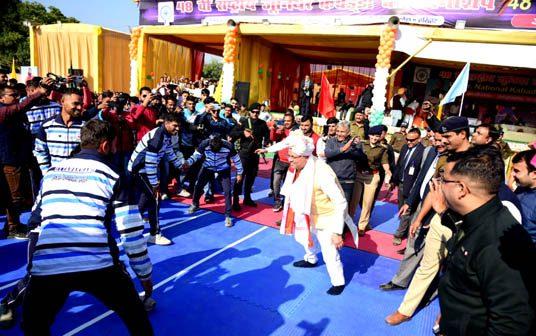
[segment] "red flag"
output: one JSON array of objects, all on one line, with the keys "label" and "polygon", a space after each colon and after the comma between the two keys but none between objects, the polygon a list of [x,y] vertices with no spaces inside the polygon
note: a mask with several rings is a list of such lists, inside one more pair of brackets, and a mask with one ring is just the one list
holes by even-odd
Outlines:
[{"label": "red flag", "polygon": [[334,102],[334,100],[331,94],[331,88],[329,82],[323,71],[322,76],[321,87],[319,103],[318,108],[319,113],[326,118],[334,117],[336,113]]}]

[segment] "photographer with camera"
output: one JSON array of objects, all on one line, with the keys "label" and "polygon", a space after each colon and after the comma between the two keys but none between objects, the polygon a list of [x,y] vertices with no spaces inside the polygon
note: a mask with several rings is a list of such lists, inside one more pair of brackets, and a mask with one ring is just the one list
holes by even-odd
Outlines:
[{"label": "photographer with camera", "polygon": [[114,129],[116,136],[112,144],[113,162],[123,177],[126,173],[129,159],[135,146],[135,139],[132,131],[135,126],[131,119],[126,117],[130,114],[126,107],[130,98],[128,94],[122,93],[117,95],[112,93],[111,91],[106,91],[102,93],[102,102],[96,107],[99,111],[98,115],[98,119],[107,121],[111,123]]},{"label": "photographer with camera", "polygon": [[131,110],[129,115],[125,117],[133,125],[136,132],[136,140],[140,142],[144,135],[146,134],[156,126],[156,123],[159,112],[154,106],[158,104],[157,100],[149,87],[142,87],[140,90],[140,100],[141,104],[133,107]]}]

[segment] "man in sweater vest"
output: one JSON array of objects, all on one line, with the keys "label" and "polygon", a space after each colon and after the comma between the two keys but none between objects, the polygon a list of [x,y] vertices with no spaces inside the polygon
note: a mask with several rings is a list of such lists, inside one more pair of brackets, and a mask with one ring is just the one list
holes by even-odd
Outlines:
[{"label": "man in sweater vest", "polygon": [[281,192],[285,197],[281,233],[286,234],[294,234],[296,241],[303,245],[306,253],[303,259],[294,263],[294,267],[308,268],[317,266],[318,262],[313,235],[317,238],[333,286],[326,292],[331,295],[337,295],[341,294],[345,286],[343,267],[338,250],[343,246],[342,234],[346,223],[357,240],[358,235],[351,219],[348,215],[346,198],[334,172],[325,162],[312,155],[315,147],[312,138],[302,135],[292,135],[290,141],[289,160],[290,166]]}]

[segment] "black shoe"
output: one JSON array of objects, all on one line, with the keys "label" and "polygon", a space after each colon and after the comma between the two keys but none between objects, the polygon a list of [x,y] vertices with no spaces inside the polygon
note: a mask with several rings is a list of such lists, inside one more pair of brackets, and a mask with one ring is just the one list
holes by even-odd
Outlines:
[{"label": "black shoe", "polygon": [[10,231],[7,236],[6,238],[9,239],[22,239],[20,240],[28,239],[28,233],[24,232],[14,231]]},{"label": "black shoe", "polygon": [[245,199],[244,198],[243,205],[251,207],[257,207],[257,203],[255,202],[251,199]]},{"label": "black shoe", "polygon": [[312,268],[317,266],[317,264],[314,264],[304,260],[300,260],[293,263],[294,268],[295,267],[304,268]]},{"label": "black shoe", "polygon": [[399,286],[395,284],[390,281],[387,283],[383,284],[379,286],[381,290],[388,291],[394,290],[398,290],[405,289],[405,287]]},{"label": "black shoe", "polygon": [[205,205],[206,204],[214,203],[214,197],[212,196],[207,196],[209,197],[206,196],[204,200],[205,201]]},{"label": "black shoe", "polygon": [[274,203],[273,210],[275,212],[279,212],[283,210],[283,205],[281,201],[277,201]]},{"label": "black shoe", "polygon": [[233,210],[238,212],[239,211],[241,210],[241,207],[238,201],[234,202],[233,203],[232,208]]},{"label": "black shoe", "polygon": [[274,192],[272,191],[270,191],[268,195],[269,198],[270,196],[270,198],[274,196]]},{"label": "black shoe", "polygon": [[361,237],[365,236],[365,230],[358,230],[358,236]]},{"label": "black shoe", "polygon": [[14,316],[14,311],[7,306],[8,305],[3,303],[1,304],[0,305],[0,328],[3,329],[7,329],[13,327],[15,319]]},{"label": "black shoe", "polygon": [[340,295],[343,291],[345,287],[345,285],[340,285],[342,286],[332,286],[327,292],[327,294],[332,295]]}]

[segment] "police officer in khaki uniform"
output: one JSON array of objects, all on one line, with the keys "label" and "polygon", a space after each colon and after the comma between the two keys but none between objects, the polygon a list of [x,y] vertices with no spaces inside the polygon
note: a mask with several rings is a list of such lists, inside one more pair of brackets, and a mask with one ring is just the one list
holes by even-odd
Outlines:
[{"label": "police officer in khaki uniform", "polygon": [[503,128],[499,129],[499,137],[497,141],[496,142],[502,155],[503,160],[506,160],[510,158],[514,152],[513,152],[508,144],[508,143],[503,140],[504,132]]},{"label": "police officer in khaki uniform", "polygon": [[380,182],[380,169],[383,168],[386,174],[385,182],[390,183],[391,173],[388,160],[387,147],[380,143],[380,138],[382,131],[381,125],[370,127],[369,134],[369,140],[361,142],[363,151],[367,157],[367,163],[357,168],[356,181],[353,194],[352,201],[349,207],[349,213],[354,213],[359,203],[362,209],[358,223],[359,235],[363,236],[368,226],[376,195],[376,190],[381,187]]},{"label": "police officer in khaki uniform", "polygon": [[350,129],[350,134],[352,138],[356,138],[356,137],[362,141],[368,139],[368,125],[363,112],[362,111],[358,111],[355,115],[355,119],[353,123],[351,124]]},{"label": "police officer in khaki uniform", "polygon": [[434,132],[431,128],[427,127],[426,130],[427,133],[425,137],[422,138],[421,142],[425,147],[432,146],[434,143]]},{"label": "police officer in khaki uniform", "polygon": [[403,146],[407,143],[406,138],[407,123],[403,122],[400,127],[399,131],[394,133],[391,137],[389,143],[392,147],[395,153],[395,164],[398,160],[400,153],[400,152]]}]

